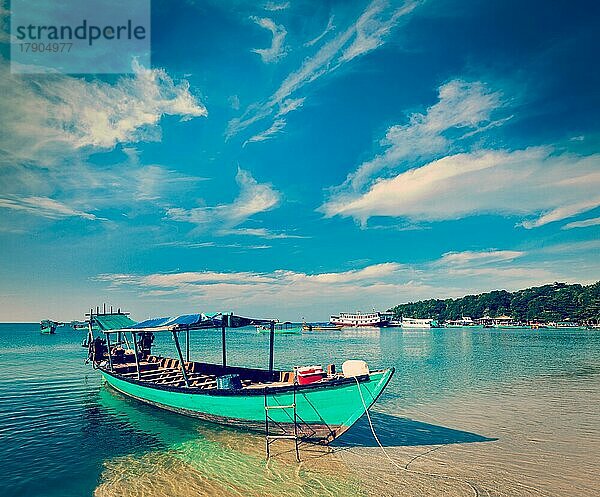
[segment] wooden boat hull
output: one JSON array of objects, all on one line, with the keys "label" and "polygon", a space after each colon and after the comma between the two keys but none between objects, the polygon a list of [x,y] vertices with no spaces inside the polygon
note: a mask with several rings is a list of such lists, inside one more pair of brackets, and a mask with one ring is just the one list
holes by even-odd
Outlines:
[{"label": "wooden boat hull", "polygon": [[[264,431],[265,423],[265,392],[263,388],[236,390],[203,390],[161,387],[145,382],[117,376],[101,368],[103,375],[109,385],[124,394],[145,403],[164,409],[212,422],[255,431]],[[371,373],[370,375],[351,380],[334,381],[326,386],[315,384],[297,387],[296,394],[297,413],[300,422],[299,431],[305,437],[330,441],[337,438],[354,424],[364,413],[377,399],[390,380],[394,372],[394,368]],[[269,406],[278,405],[291,405],[294,399],[293,386],[285,389],[267,388],[267,401]],[[272,409],[268,412],[272,420],[284,427],[293,426],[293,411],[289,409]]]}]

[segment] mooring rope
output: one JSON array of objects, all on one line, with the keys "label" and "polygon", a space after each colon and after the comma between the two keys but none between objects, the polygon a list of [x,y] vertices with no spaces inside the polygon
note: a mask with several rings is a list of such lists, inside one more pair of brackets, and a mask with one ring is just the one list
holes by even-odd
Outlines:
[{"label": "mooring rope", "polygon": [[411,473],[441,479],[453,480],[467,485],[470,487],[476,497],[480,495],[478,490],[472,483],[467,480],[449,475],[419,471],[410,469],[408,467],[413,461],[417,459],[420,455],[413,458],[407,464],[403,466],[395,462],[389,455],[385,449],[376,433],[367,407],[362,393],[358,379],[355,376],[355,379],[359,393],[368,421],[370,428],[375,440],[385,456],[392,465],[401,470]]}]

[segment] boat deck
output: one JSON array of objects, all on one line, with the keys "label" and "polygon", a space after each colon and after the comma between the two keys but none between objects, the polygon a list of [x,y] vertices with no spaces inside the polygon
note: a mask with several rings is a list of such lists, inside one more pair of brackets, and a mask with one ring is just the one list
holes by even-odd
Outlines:
[{"label": "boat deck", "polygon": [[[185,368],[190,388],[209,390],[217,388],[217,377],[226,374],[239,374],[243,389],[268,388],[290,386],[294,381],[294,373],[290,371],[274,371],[270,373],[264,370],[233,367],[224,367],[212,364],[193,362],[185,362]],[[140,375],[138,379],[137,367],[133,357],[125,356],[125,362],[113,365],[113,374],[124,378],[136,380],[153,384],[174,387],[185,387],[185,382],[179,360],[165,357],[151,356],[139,363]],[[335,375],[322,380],[334,379]]]}]

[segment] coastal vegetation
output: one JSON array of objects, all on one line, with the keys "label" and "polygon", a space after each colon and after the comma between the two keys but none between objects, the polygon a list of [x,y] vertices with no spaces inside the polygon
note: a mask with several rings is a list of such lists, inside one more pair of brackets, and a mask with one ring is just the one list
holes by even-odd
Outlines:
[{"label": "coastal vegetation", "polygon": [[597,323],[600,318],[600,281],[590,285],[556,283],[512,292],[499,290],[453,299],[432,299],[401,304],[389,309],[396,317],[433,318],[440,321],[455,320],[467,316],[477,319],[485,316],[494,317],[507,315],[518,321],[573,321]]}]

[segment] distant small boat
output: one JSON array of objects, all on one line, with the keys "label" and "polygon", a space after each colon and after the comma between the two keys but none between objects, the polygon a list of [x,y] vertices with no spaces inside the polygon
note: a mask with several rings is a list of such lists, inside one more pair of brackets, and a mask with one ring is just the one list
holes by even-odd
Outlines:
[{"label": "distant small boat", "polygon": [[[302,334],[302,328],[289,322],[284,323],[276,323],[273,330],[275,334]],[[258,333],[270,333],[270,326],[260,325],[256,327]]]},{"label": "distant small boat", "polygon": [[303,322],[302,327],[302,331],[338,331],[342,329],[341,325],[328,324],[318,323],[309,323]]},{"label": "distant small boat", "polygon": [[390,327],[401,327],[402,325],[402,321],[400,320],[392,319],[388,322],[387,326]]},{"label": "distant small boat", "polygon": [[42,320],[40,323],[40,332],[43,334],[55,334],[57,328],[61,323],[56,322],[51,320]]},{"label": "distant small boat", "polygon": [[476,326],[475,322],[472,318],[467,316],[467,317],[464,316],[459,319],[453,320],[449,320],[445,321],[444,326],[452,328],[453,327],[458,327],[462,328],[463,327]]},{"label": "distant small boat", "polygon": [[382,327],[387,326],[389,319],[379,312],[374,311],[370,313],[363,313],[359,312],[351,313],[341,313],[338,315],[332,315],[330,318],[330,324],[345,327]]}]

